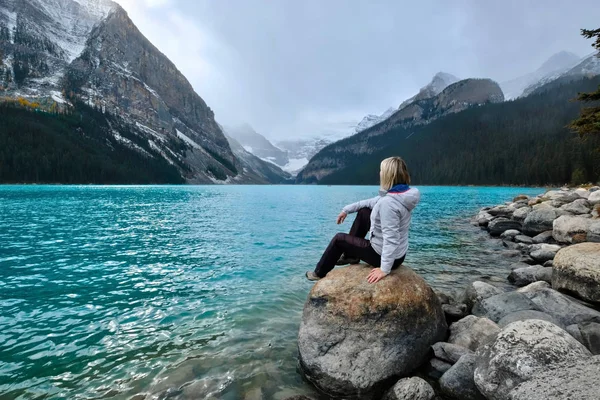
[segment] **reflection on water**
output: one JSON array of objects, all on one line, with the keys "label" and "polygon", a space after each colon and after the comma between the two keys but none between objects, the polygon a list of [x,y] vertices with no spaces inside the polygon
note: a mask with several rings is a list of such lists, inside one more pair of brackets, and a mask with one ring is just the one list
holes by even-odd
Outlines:
[{"label": "reflection on water", "polygon": [[[296,373],[296,337],[304,301],[311,286],[303,277],[304,270],[311,269],[332,235],[340,229],[348,230],[352,219],[340,228],[333,223],[342,205],[374,195],[376,187],[263,186],[132,187],[68,186],[2,186],[0,194],[0,398],[157,398],[282,399],[290,395],[315,393]],[[537,194],[540,189],[422,187],[423,199],[414,214],[407,263],[436,288],[451,291],[480,275],[504,275],[511,260],[503,256],[503,248],[468,223],[468,218],[480,207],[505,201],[520,193]]]}]

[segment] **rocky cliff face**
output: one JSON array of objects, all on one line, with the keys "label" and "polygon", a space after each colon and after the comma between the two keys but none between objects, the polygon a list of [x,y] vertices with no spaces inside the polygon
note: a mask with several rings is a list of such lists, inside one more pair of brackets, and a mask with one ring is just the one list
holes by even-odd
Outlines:
[{"label": "rocky cliff face", "polygon": [[0,97],[33,99],[47,106],[68,107],[71,102],[80,101],[117,117],[132,125],[137,135],[170,163],[177,166],[187,181],[193,183],[248,181],[255,171],[244,170],[232,150],[212,111],[172,62],[145,38],[120,6],[110,0],[0,0]]},{"label": "rocky cliff face", "polygon": [[226,128],[226,133],[237,140],[247,151],[264,160],[275,164],[281,167],[283,167],[288,164],[289,160],[287,152],[275,146],[266,138],[257,132],[248,124],[244,124],[244,125]]},{"label": "rocky cliff face", "polygon": [[[423,98],[404,105],[401,109],[386,120],[370,128],[351,137],[332,144],[314,156],[309,163],[298,175],[297,180],[301,182],[315,182],[332,173],[344,168],[348,153],[358,156],[382,150],[386,145],[385,141],[376,140],[376,137],[384,134],[397,127],[408,127],[426,124],[450,114],[459,112],[471,107],[489,103],[497,103],[505,100],[502,91],[497,83],[488,79],[467,79],[451,84],[434,97],[425,97],[425,92],[420,92]],[[335,153],[344,153],[344,157],[337,157]]]}]

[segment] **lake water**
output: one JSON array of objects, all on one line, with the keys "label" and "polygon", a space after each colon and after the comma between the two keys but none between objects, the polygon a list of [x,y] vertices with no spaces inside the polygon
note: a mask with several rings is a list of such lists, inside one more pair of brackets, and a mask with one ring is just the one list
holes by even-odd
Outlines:
[{"label": "lake water", "polygon": [[[352,215],[340,228],[334,221],[343,205],[377,194],[377,187],[263,186],[0,186],[0,399],[100,399],[280,399],[297,394],[315,394],[296,372],[296,339],[304,301],[312,284],[304,279],[305,270],[312,269],[333,234],[350,229]],[[421,187],[422,201],[413,214],[409,252],[405,262],[437,289],[452,290],[481,275],[505,276],[510,262],[497,242],[487,240],[487,235],[467,222],[481,206],[499,204],[521,193],[533,195],[543,191],[536,188]]]}]

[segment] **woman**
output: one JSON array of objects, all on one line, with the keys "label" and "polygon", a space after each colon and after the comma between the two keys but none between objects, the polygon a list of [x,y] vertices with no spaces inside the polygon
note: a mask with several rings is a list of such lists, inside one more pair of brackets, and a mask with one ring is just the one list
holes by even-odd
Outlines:
[{"label": "woman", "polygon": [[[410,178],[405,162],[399,157],[391,157],[383,160],[380,166],[380,192],[379,196],[345,206],[337,218],[337,224],[342,223],[349,213],[358,212],[349,234],[339,233],[334,236],[317,265],[314,271],[306,271],[306,277],[313,282],[323,277],[337,265],[356,263],[361,259],[374,267],[368,277],[368,283],[376,283],[402,264],[408,247],[408,231],[410,224],[412,211],[420,199],[420,192],[414,188],[409,188]],[[364,238],[367,232],[370,232],[370,241]]]}]

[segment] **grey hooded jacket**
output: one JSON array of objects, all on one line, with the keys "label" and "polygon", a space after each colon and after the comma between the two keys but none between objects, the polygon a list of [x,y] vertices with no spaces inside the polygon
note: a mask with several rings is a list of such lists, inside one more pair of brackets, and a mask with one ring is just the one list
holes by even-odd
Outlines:
[{"label": "grey hooded jacket", "polygon": [[347,213],[353,213],[365,207],[372,209],[370,220],[371,220],[370,239],[371,245],[376,252],[381,255],[381,270],[389,275],[395,260],[400,258],[406,254],[408,247],[408,232],[411,220],[412,211],[420,200],[420,191],[415,188],[411,188],[407,191],[402,193],[389,193],[380,190],[380,195],[370,199],[364,200],[345,206],[342,210]]}]

